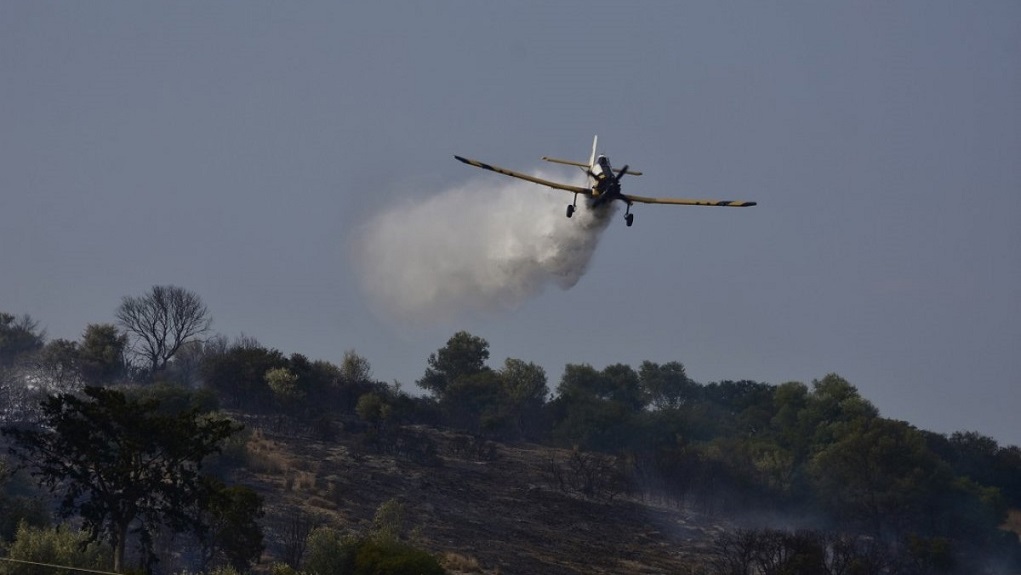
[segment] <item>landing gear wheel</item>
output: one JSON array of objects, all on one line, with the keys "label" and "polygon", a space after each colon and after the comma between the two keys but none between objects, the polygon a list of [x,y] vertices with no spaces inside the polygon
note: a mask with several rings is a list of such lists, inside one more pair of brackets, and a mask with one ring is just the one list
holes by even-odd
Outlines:
[{"label": "landing gear wheel", "polygon": [[634,214],[626,214],[625,218],[626,224],[627,227],[631,227],[633,223],[634,218]]},{"label": "landing gear wheel", "polygon": [[575,206],[573,205],[568,205],[567,207],[566,214],[567,218],[571,218],[575,210]]}]

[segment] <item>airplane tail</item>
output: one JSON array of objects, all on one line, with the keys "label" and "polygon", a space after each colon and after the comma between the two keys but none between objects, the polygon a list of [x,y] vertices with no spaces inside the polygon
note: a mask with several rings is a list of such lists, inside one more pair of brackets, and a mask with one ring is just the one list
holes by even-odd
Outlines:
[{"label": "airplane tail", "polygon": [[[593,174],[595,170],[597,159],[598,136],[594,136],[591,153],[587,164],[582,162],[555,158],[544,155],[541,159],[549,162],[579,167],[586,173],[587,181],[590,186],[594,184]],[[641,172],[631,171],[629,170],[625,172],[632,175],[641,175]]]}]

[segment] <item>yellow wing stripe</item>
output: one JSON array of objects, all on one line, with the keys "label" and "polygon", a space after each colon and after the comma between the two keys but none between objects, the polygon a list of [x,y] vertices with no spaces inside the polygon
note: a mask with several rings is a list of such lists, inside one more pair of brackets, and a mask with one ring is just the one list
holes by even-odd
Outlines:
[{"label": "yellow wing stripe", "polygon": [[581,193],[588,194],[592,191],[589,188],[574,186],[551,181],[506,169],[501,167],[454,155],[455,159],[469,165],[527,181],[541,185],[576,193]]},{"label": "yellow wing stripe", "polygon": [[627,195],[621,195],[629,202],[653,204],[685,205],[696,206],[739,207],[749,207],[757,205],[757,202],[751,201],[718,200],[696,199],[668,198],[657,198]]}]

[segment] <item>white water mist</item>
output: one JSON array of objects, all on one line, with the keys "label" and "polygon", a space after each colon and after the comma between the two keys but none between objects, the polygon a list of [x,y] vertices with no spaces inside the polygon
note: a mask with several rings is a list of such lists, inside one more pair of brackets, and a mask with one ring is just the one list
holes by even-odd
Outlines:
[{"label": "white water mist", "polygon": [[576,214],[569,220],[564,213],[572,195],[522,182],[481,183],[477,180],[464,186],[443,191],[429,198],[403,202],[369,219],[355,234],[352,251],[364,289],[385,311],[399,319],[424,322],[453,319],[467,312],[511,310],[552,284],[566,290],[575,285],[587,269],[599,239],[616,208],[590,210],[580,197]]}]

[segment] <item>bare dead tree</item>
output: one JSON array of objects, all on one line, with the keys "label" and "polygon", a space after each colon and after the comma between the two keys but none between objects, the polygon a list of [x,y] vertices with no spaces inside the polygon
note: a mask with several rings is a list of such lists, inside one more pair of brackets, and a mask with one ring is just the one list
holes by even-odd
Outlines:
[{"label": "bare dead tree", "polygon": [[152,374],[165,368],[168,362],[178,351],[184,343],[208,331],[212,320],[206,307],[199,296],[183,288],[172,286],[154,286],[148,294],[138,297],[125,296],[116,313],[117,320],[132,337],[132,351],[146,361]]}]

